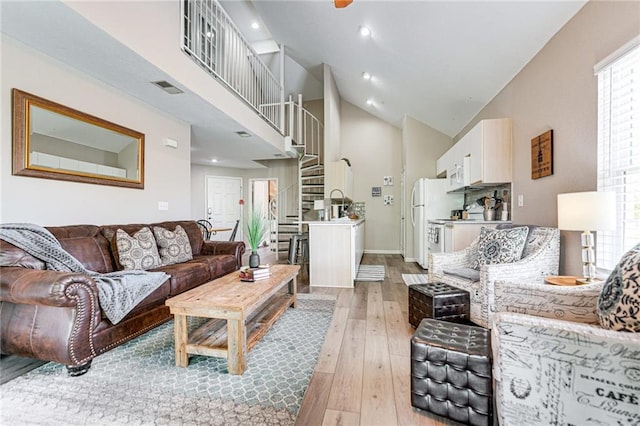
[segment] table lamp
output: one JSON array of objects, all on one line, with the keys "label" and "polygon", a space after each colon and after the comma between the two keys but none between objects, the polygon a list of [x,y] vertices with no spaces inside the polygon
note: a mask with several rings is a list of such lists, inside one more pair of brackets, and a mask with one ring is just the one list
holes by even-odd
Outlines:
[{"label": "table lamp", "polygon": [[615,209],[615,192],[600,192],[593,191],[587,192],[558,194],[558,229],[572,231],[583,231],[581,237],[583,272],[583,279],[575,280],[580,283],[589,283],[594,281],[596,275],[595,258],[593,247],[594,240],[591,231],[614,230],[616,226]]}]

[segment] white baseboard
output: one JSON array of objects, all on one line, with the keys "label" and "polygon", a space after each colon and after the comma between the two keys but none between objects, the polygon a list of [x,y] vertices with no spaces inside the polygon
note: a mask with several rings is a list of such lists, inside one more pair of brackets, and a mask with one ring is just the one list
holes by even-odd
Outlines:
[{"label": "white baseboard", "polygon": [[404,262],[406,263],[410,263],[412,262],[417,263],[417,260],[415,258],[407,257],[408,258],[404,258]]},{"label": "white baseboard", "polygon": [[364,250],[364,253],[367,254],[401,254],[401,251],[399,250]]}]

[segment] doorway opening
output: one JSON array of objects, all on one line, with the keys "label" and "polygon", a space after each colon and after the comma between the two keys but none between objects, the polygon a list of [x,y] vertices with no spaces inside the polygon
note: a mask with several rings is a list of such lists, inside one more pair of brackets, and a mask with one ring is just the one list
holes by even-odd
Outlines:
[{"label": "doorway opening", "polygon": [[261,213],[262,217],[269,221],[268,227],[270,231],[260,246],[268,246],[277,252],[278,230],[278,178],[257,178],[255,179],[250,179],[250,197],[249,212],[256,210]]}]

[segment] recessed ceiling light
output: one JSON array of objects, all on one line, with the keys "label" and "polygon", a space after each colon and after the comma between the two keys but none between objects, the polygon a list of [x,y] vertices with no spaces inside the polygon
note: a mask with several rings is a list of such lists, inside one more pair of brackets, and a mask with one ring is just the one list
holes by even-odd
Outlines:
[{"label": "recessed ceiling light", "polygon": [[258,22],[254,21],[253,23],[252,21],[251,28],[253,28],[254,30],[258,30],[260,28],[260,24]]},{"label": "recessed ceiling light", "polygon": [[245,131],[236,131],[238,132],[234,132],[241,137],[246,138],[251,137],[251,134]]},{"label": "recessed ceiling light", "polygon": [[370,29],[364,26],[361,26],[359,31],[361,36],[366,37],[370,36],[371,34],[371,33]]},{"label": "recessed ceiling light", "polygon": [[369,98],[370,99],[367,99],[366,103],[368,104],[366,105],[372,106],[376,105],[375,104],[373,99]]},{"label": "recessed ceiling light", "polygon": [[219,161],[215,158],[212,158],[211,161],[212,163],[216,163]]},{"label": "recessed ceiling light", "polygon": [[372,77],[370,73],[366,72],[365,71],[362,75],[362,77],[366,80],[370,80]]}]

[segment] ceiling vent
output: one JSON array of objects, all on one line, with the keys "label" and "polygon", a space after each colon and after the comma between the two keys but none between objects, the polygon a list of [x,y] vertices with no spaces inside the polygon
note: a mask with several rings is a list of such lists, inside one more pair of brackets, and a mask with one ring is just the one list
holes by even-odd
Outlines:
[{"label": "ceiling vent", "polygon": [[150,82],[153,84],[170,94],[177,94],[184,93],[182,90],[174,86],[168,82],[163,80],[162,81],[158,81]]},{"label": "ceiling vent", "polygon": [[245,131],[236,131],[238,132],[234,132],[241,137],[246,138],[251,137],[251,134]]}]

